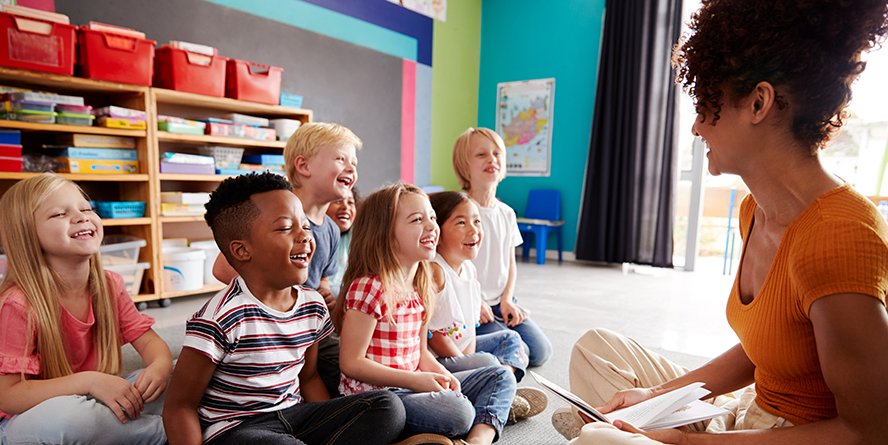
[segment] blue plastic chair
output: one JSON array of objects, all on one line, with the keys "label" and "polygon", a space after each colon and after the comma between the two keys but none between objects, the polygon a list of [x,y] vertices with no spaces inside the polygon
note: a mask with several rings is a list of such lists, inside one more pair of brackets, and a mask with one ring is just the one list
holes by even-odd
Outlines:
[{"label": "blue plastic chair", "polygon": [[[548,235],[553,232],[557,234],[558,259],[562,262],[562,227],[564,222],[561,218],[560,207],[560,191],[536,189],[530,190],[524,219],[518,217],[518,224],[520,232],[528,232],[533,234],[535,238],[536,258],[536,264],[544,264]],[[526,260],[529,256],[530,242],[523,242],[522,257]]]}]

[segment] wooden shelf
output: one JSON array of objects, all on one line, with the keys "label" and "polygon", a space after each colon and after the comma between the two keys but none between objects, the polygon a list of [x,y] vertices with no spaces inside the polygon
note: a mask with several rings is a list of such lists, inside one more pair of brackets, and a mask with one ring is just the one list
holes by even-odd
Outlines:
[{"label": "wooden shelf", "polygon": [[149,87],[82,78],[65,75],[39,72],[14,68],[0,67],[0,76],[4,81],[4,83],[19,82],[35,86],[47,87],[45,89],[108,94],[121,93],[147,93]]},{"label": "wooden shelf", "polygon": [[134,137],[141,137],[143,138],[147,136],[147,130],[132,130],[91,126],[85,126],[58,124],[38,123],[8,120],[0,120],[0,128],[16,129],[30,131],[42,131],[72,133],[81,133],[103,135],[123,136]]},{"label": "wooden shelf", "polygon": [[228,285],[222,284],[211,284],[209,285],[205,285],[201,288],[196,290],[190,291],[170,291],[162,293],[161,298],[172,298],[191,295],[206,293],[215,293],[225,288]]},{"label": "wooden shelf", "polygon": [[107,227],[112,226],[126,226],[151,225],[151,218],[147,217],[142,217],[140,218],[103,218],[102,221],[103,226]]},{"label": "wooden shelf", "polygon": [[160,221],[163,223],[170,223],[193,222],[204,222],[205,220],[204,215],[189,215],[187,216],[161,216]]},{"label": "wooden shelf", "polygon": [[157,175],[159,180],[164,181],[185,181],[208,182],[220,182],[232,176],[229,175],[215,175],[193,174],[183,174],[161,173]]},{"label": "wooden shelf", "polygon": [[156,96],[157,103],[162,103],[235,112],[243,114],[256,115],[267,117],[280,117],[293,118],[298,114],[302,122],[311,122],[313,114],[312,110],[293,108],[238,100],[227,98],[222,98],[158,88],[151,89]]},{"label": "wooden shelf", "polygon": [[159,141],[206,145],[220,145],[240,147],[250,147],[285,148],[286,141],[268,141],[251,139],[204,135],[198,135],[173,133],[162,131],[157,131],[157,137]]},{"label": "wooden shelf", "polygon": [[[82,174],[60,173],[59,175],[73,181],[88,181],[111,182],[146,182],[150,179],[148,174]],[[0,180],[6,179],[15,180],[25,179],[37,175],[41,173],[23,172],[0,172]]]}]

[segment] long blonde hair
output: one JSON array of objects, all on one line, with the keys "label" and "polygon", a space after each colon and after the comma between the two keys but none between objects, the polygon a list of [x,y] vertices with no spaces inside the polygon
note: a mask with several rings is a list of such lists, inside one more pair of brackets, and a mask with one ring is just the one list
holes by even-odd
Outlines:
[{"label": "long blonde hair", "polygon": [[[40,245],[35,226],[34,212],[51,194],[67,184],[73,185],[85,198],[85,193],[74,183],[58,175],[46,173],[20,181],[12,186],[0,199],[0,236],[8,258],[4,279],[0,286],[0,311],[15,287],[23,292],[28,310],[27,332],[30,337],[33,327],[32,323],[37,322],[37,345],[41,360],[40,378],[51,379],[73,374],[73,370],[68,360],[61,322],[62,309],[58,299],[61,277],[47,263]],[[97,253],[90,258],[88,285],[90,289],[95,322],[93,335],[97,370],[109,374],[118,374],[122,369],[121,346],[117,315],[116,302],[101,265],[101,256]],[[26,356],[30,351],[22,351]]]},{"label": "long blonde hair", "polygon": [[[351,230],[353,234],[349,251],[348,266],[343,278],[340,293],[333,310],[332,318],[337,329],[341,330],[342,319],[346,297],[352,282],[360,278],[373,275],[378,276],[382,283],[383,301],[389,310],[389,314],[382,314],[393,320],[391,312],[397,304],[396,285],[401,281],[402,267],[398,259],[395,232],[395,224],[399,209],[399,204],[402,197],[409,194],[415,194],[427,198],[426,194],[419,188],[409,184],[398,183],[375,192],[364,199]],[[430,263],[424,260],[419,262],[412,286],[420,295],[424,309],[423,324],[427,324],[436,305],[436,294],[433,288]]]}]

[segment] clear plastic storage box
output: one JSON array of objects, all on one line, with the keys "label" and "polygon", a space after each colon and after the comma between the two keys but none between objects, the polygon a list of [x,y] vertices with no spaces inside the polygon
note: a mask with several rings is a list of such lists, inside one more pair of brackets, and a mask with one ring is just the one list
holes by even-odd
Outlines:
[{"label": "clear plastic storage box", "polygon": [[104,270],[115,272],[122,276],[128,295],[133,296],[138,295],[141,286],[142,278],[144,271],[150,267],[150,263],[144,262],[143,263],[127,264],[108,266],[104,266]]},{"label": "clear plastic storage box", "polygon": [[134,265],[138,262],[139,252],[140,248],[147,245],[146,240],[136,237],[128,235],[115,235],[105,235],[100,251],[102,256],[102,264],[103,268],[108,268],[109,266]]}]

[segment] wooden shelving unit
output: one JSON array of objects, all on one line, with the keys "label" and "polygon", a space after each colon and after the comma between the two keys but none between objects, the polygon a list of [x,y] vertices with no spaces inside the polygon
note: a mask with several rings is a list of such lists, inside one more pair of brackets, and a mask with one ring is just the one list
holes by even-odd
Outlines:
[{"label": "wooden shelving unit", "polygon": [[[146,216],[141,218],[103,219],[106,234],[117,233],[132,235],[147,240],[147,245],[140,250],[139,261],[152,264],[144,273],[140,293],[132,298],[138,304],[158,300],[165,302],[172,298],[196,294],[216,292],[225,287],[219,284],[207,285],[195,291],[172,291],[164,288],[162,269],[161,242],[164,238],[212,239],[212,234],[201,216],[160,216],[160,192],[165,191],[211,191],[229,175],[159,174],[159,154],[166,151],[193,152],[203,145],[245,148],[246,153],[267,154],[281,154],[285,142],[171,133],[157,130],[157,114],[165,114],[194,119],[221,117],[228,113],[237,113],[269,118],[285,118],[311,122],[314,114],[309,110],[262,104],[148,87],[93,80],[61,75],[0,67],[0,84],[86,97],[87,104],[97,107],[113,105],[146,111],[148,116],[148,130],[128,130],[98,127],[48,124],[0,120],[0,129],[14,129],[22,131],[23,136],[47,137],[57,133],[75,133],[131,137],[136,139],[140,173],[120,175],[82,174],[61,174],[79,184],[90,194],[112,195],[119,201],[146,201]],[[17,181],[39,174],[0,172],[0,196]]]}]

